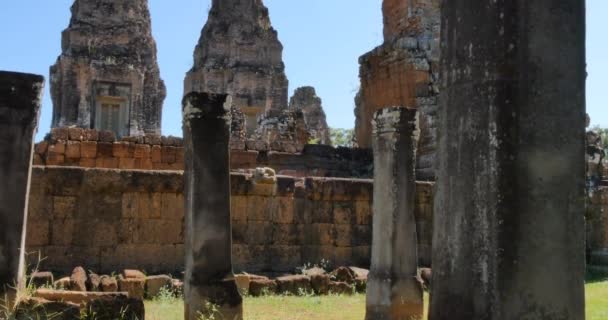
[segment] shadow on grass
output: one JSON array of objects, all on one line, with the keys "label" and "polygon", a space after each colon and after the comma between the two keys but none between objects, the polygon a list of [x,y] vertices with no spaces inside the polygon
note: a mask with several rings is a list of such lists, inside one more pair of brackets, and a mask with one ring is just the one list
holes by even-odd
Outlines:
[{"label": "shadow on grass", "polygon": [[587,267],[586,278],[586,284],[589,284],[601,282],[608,281],[608,267],[590,266]]}]

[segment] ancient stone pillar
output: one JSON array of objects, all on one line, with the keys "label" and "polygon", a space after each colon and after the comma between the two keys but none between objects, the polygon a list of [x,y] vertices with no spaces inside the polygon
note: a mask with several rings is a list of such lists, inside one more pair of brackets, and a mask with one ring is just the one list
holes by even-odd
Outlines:
[{"label": "ancient stone pillar", "polygon": [[418,261],[416,223],[414,213],[416,189],[415,174],[415,155],[417,139],[416,118],[416,110],[401,108],[389,108],[377,111],[373,118],[374,180],[372,261],[367,288],[367,302],[366,319],[371,320],[423,319],[423,296],[422,289],[416,278]]},{"label": "ancient stone pillar", "polygon": [[430,319],[584,319],[584,259],[585,118],[585,2],[578,0],[498,0],[494,1],[444,1],[442,11],[442,82],[439,119],[439,161],[435,216],[432,293]]},{"label": "ancient stone pillar", "polygon": [[44,78],[42,76],[27,74],[0,71],[0,302],[5,298],[5,294],[17,285],[22,286],[21,282],[24,269],[24,247],[28,198],[34,137],[37,129]]},{"label": "ancient stone pillar", "polygon": [[242,300],[233,277],[231,249],[230,186],[229,166],[230,114],[231,100],[225,95],[192,92],[185,96],[183,102],[183,129],[186,152],[185,186],[186,230],[186,270],[185,289],[186,319],[191,320],[199,319],[200,314],[211,315],[216,307],[222,319],[242,319]]}]

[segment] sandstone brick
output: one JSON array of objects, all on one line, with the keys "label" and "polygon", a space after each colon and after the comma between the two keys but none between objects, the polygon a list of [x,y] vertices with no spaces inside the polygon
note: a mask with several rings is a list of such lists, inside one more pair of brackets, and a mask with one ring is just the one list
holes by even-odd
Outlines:
[{"label": "sandstone brick", "polygon": [[334,245],[335,243],[334,238],[335,240],[334,232],[335,234],[334,224],[313,224],[312,229],[312,240],[313,240],[312,244],[321,245]]},{"label": "sandstone brick", "polygon": [[71,245],[73,241],[75,224],[75,219],[57,219],[52,221],[51,226],[51,234],[50,241],[52,245],[59,246],[64,246]]},{"label": "sandstone brick", "polygon": [[102,292],[117,292],[118,290],[118,283],[116,278],[105,275],[100,277],[100,288]]},{"label": "sandstone brick", "polygon": [[83,132],[83,141],[98,141],[99,139],[97,130],[93,129],[84,129]]},{"label": "sandstone brick", "polygon": [[150,158],[151,149],[150,145],[143,144],[139,144],[134,146],[134,158],[141,159],[146,159]]},{"label": "sandstone brick", "polygon": [[47,150],[48,150],[49,144],[47,141],[43,141],[38,143],[35,145],[35,153],[42,155],[46,154]]},{"label": "sandstone brick", "polygon": [[133,158],[134,154],[134,148],[132,148],[130,143],[126,142],[114,142],[113,147],[113,152],[112,156],[116,158]]},{"label": "sandstone brick", "polygon": [[247,235],[248,244],[253,245],[267,245],[272,243],[272,239],[273,229],[271,222],[249,222],[247,225],[247,231],[248,237]]},{"label": "sandstone brick", "polygon": [[120,279],[119,277],[118,282],[119,290],[122,292],[128,292],[129,297],[132,298],[143,300],[145,291],[145,279],[132,278],[126,279]]},{"label": "sandstone brick", "polygon": [[252,279],[249,285],[249,295],[256,297],[276,293],[278,288],[276,280],[264,279]]},{"label": "sandstone brick", "polygon": [[54,141],[67,141],[69,137],[69,133],[68,128],[62,127],[60,128],[52,128],[51,131],[51,139]]},{"label": "sandstone brick", "polygon": [[247,217],[248,221],[271,221],[273,209],[272,207],[276,202],[273,203],[270,198],[267,197],[255,196],[248,197],[247,213]]},{"label": "sandstone brick", "polygon": [[69,140],[76,141],[82,141],[84,138],[84,129],[75,127],[73,127],[68,129],[69,136]]},{"label": "sandstone brick", "polygon": [[87,275],[85,269],[81,267],[76,267],[72,272],[71,276],[70,277],[70,290],[73,291],[85,292],[87,291],[86,287]]},{"label": "sandstone brick", "polygon": [[65,156],[66,155],[53,152],[49,152],[47,155],[46,160],[46,165],[51,166],[59,166],[64,165],[65,161]]},{"label": "sandstone brick", "polygon": [[333,223],[334,218],[333,217],[333,201],[311,201],[306,204],[311,209],[308,209],[311,215],[312,223]]},{"label": "sandstone brick", "polygon": [[336,265],[348,265],[351,263],[353,256],[353,251],[352,247],[336,247],[334,250],[334,256],[333,263]]},{"label": "sandstone brick", "polygon": [[113,169],[117,169],[119,166],[119,159],[117,158],[107,157],[103,157],[101,158],[97,158],[96,161],[96,167],[101,168]]},{"label": "sandstone brick", "polygon": [[177,147],[176,149],[175,158],[175,162],[178,163],[183,164],[185,161],[185,149],[182,147]]},{"label": "sandstone brick", "polygon": [[69,196],[57,196],[53,198],[53,218],[57,219],[58,218],[70,218],[74,217],[75,212],[76,208],[77,198]]},{"label": "sandstone brick", "polygon": [[105,142],[98,142],[97,145],[97,156],[95,157],[113,157],[113,143]]},{"label": "sandstone brick", "polygon": [[341,247],[349,247],[352,245],[353,231],[352,226],[350,225],[335,225],[335,242],[336,246]]},{"label": "sandstone brick", "polygon": [[97,143],[96,141],[82,141],[80,145],[80,157],[82,158],[93,159],[97,157],[98,150]]},{"label": "sandstone brick", "polygon": [[97,163],[96,159],[92,158],[81,158],[79,161],[78,167],[79,166],[85,168],[95,168],[97,164]]},{"label": "sandstone brick", "polygon": [[240,222],[232,223],[232,238],[233,244],[247,244],[248,242],[248,234],[247,223],[246,223],[239,221]]},{"label": "sandstone brick", "polygon": [[135,159],[133,158],[120,158],[119,161],[119,168],[122,169],[129,170],[136,169],[135,163]]},{"label": "sandstone brick", "polygon": [[163,146],[162,148],[161,146],[161,161],[159,162],[166,163],[175,163],[176,161],[176,147],[167,146]]},{"label": "sandstone brick", "polygon": [[68,141],[66,145],[66,149],[65,154],[67,158],[72,159],[79,159],[81,156],[81,149],[80,142],[74,141]]},{"label": "sandstone brick", "polygon": [[102,131],[98,131],[98,137],[99,141],[103,142],[112,143],[116,141],[116,139],[115,135],[112,131],[108,131],[104,130]]},{"label": "sandstone brick", "polygon": [[249,190],[249,194],[253,196],[262,196],[271,197],[275,195],[276,195],[277,187],[276,183],[252,183],[251,185],[251,189]]},{"label": "sandstone brick", "polygon": [[151,149],[151,159],[153,163],[161,163],[162,161],[162,147],[159,145],[153,145]]},{"label": "sandstone brick", "polygon": [[232,221],[236,221],[243,222],[248,220],[248,198],[245,196],[231,196],[231,217]]},{"label": "sandstone brick", "polygon": [[274,213],[272,221],[276,223],[287,224],[294,223],[295,221],[294,202],[294,198],[285,197],[281,197],[276,200],[278,203],[278,209],[272,212]]},{"label": "sandstone brick", "polygon": [[372,226],[371,224],[369,225],[355,225],[352,230],[352,244],[355,246],[367,246],[371,245],[372,241]]},{"label": "sandstone brick", "polygon": [[356,200],[355,205],[356,224],[361,225],[367,225],[371,224],[372,220],[371,205],[371,203],[367,201],[357,201]]},{"label": "sandstone brick", "polygon": [[349,224],[347,225],[354,224],[356,221],[354,211],[352,206],[352,202],[335,202],[333,208],[333,217],[334,223],[339,224]]},{"label": "sandstone brick", "polygon": [[33,155],[32,164],[35,165],[42,166],[40,165],[45,165],[45,163],[40,154],[34,153]]},{"label": "sandstone brick", "polygon": [[146,277],[146,294],[148,298],[152,298],[157,297],[163,288],[169,289],[172,285],[172,278],[167,275],[159,275],[153,276]]},{"label": "sandstone brick", "polygon": [[66,146],[66,142],[62,141],[59,141],[48,146],[48,153],[63,154],[65,154]]},{"label": "sandstone brick", "polygon": [[304,262],[301,256],[301,246],[279,245],[274,245],[270,247],[271,256],[271,265],[274,270],[288,272],[294,270],[298,267],[302,266]]},{"label": "sandstone brick", "polygon": [[44,246],[49,244],[49,220],[40,220],[32,223],[28,223],[27,226],[28,229],[26,234],[27,238],[26,244],[29,246]]},{"label": "sandstone brick", "polygon": [[157,145],[160,146],[162,142],[162,139],[160,135],[146,135],[144,138],[145,144],[153,145]]},{"label": "sandstone brick", "polygon": [[135,165],[136,169],[141,170],[152,170],[153,168],[153,164],[151,159],[135,159]]},{"label": "sandstone brick", "polygon": [[298,230],[296,225],[292,224],[273,224],[272,241],[273,245],[295,245],[300,244],[298,234]]},{"label": "sandstone brick", "polygon": [[290,276],[280,277],[276,279],[278,287],[278,293],[286,293],[295,295],[299,295],[302,292],[308,293],[312,292],[312,287],[310,278],[306,276],[300,275],[294,275]]}]

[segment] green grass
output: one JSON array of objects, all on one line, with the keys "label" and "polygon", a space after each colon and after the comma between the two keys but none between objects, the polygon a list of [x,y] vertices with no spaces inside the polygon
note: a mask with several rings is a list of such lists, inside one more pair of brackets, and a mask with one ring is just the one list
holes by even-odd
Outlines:
[{"label": "green grass", "polygon": [[[302,297],[286,296],[246,297],[244,303],[245,320],[359,320],[364,319],[365,309],[365,295],[358,294],[351,296],[306,296]],[[608,278],[591,280],[586,287],[587,305],[587,320],[608,320]],[[157,320],[172,320],[183,319],[183,302],[176,299],[162,299],[160,300],[146,302],[146,319]]]}]

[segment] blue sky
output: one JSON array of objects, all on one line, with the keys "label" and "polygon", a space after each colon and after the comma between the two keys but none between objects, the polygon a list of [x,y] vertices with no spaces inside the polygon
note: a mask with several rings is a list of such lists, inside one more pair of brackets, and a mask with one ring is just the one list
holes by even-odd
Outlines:
[{"label": "blue sky", "polygon": [[[270,11],[273,26],[279,31],[279,37],[284,46],[284,58],[288,77],[290,81],[290,96],[295,88],[305,85],[315,86],[318,94],[323,100],[330,127],[352,128],[354,124],[354,97],[359,86],[358,73],[358,57],[382,42],[382,27],[381,0],[264,0]],[[60,53],[60,34],[69,24],[71,0],[19,0],[5,3],[0,13],[0,39],[3,45],[0,51],[0,69],[41,74],[48,78],[48,70]],[[210,0],[149,0],[153,23],[153,33],[157,41],[161,74],[166,83],[168,93],[163,112],[163,134],[181,136],[180,107],[185,72],[192,67],[192,54],[205,21]],[[592,123],[608,127],[608,112],[604,105],[606,88],[604,79],[608,74],[608,45],[604,34],[608,28],[608,0],[587,0],[588,12],[588,111],[592,118]],[[49,131],[52,107],[47,83],[38,139]]]}]

